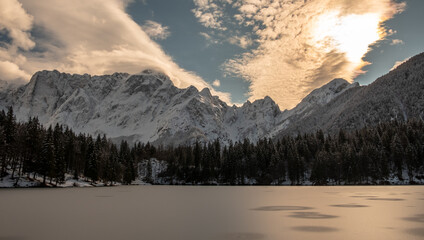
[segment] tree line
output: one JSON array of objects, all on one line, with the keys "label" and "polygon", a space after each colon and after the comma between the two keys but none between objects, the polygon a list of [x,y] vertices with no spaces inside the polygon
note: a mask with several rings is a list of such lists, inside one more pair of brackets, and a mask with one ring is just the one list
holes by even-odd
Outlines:
[{"label": "tree line", "polygon": [[341,130],[336,135],[326,135],[320,130],[314,133],[301,135],[295,137],[287,136],[277,140],[269,139],[264,139],[252,144],[247,138],[242,142],[231,143],[227,146],[221,147],[218,141],[201,145],[197,143],[193,146],[181,146],[173,149],[173,153],[166,159],[169,168],[160,175],[171,182],[238,184],[247,184],[251,183],[262,184],[281,184],[289,180],[291,184],[300,184],[306,181],[310,181],[314,184],[323,185],[330,183],[337,184],[385,184],[390,177],[396,177],[401,180],[408,175],[409,179],[424,179],[424,124],[422,120],[411,120],[407,122],[399,122],[395,121],[384,123],[354,131],[348,132]]},{"label": "tree line", "polygon": [[65,182],[65,174],[72,174],[75,179],[84,178],[93,182],[101,181],[108,185],[118,182],[128,184],[137,178],[137,162],[141,156],[149,157],[150,146],[141,144],[131,147],[124,141],[118,146],[114,144],[104,136],[93,137],[85,134],[76,134],[70,129],[57,124],[53,127],[44,128],[36,117],[30,119],[24,123],[18,123],[13,113],[13,108],[10,107],[7,113],[0,111],[0,179],[9,174],[18,180],[23,175],[33,179],[37,176],[42,176],[44,186],[47,181],[56,184]]},{"label": "tree line", "polygon": [[109,184],[117,182],[129,184],[137,178],[139,163],[148,160],[145,182],[158,183],[157,179],[152,178],[152,166],[149,159],[154,158],[165,162],[167,167],[158,175],[162,183],[179,184],[278,184],[286,183],[299,184],[309,181],[316,185],[335,184],[367,184],[385,183],[389,177],[396,177],[401,180],[407,175],[411,179],[424,179],[424,124],[422,120],[410,120],[406,122],[392,121],[349,132],[342,130],[333,135],[326,135],[320,130],[314,133],[295,136],[286,136],[280,139],[262,139],[255,143],[245,140],[224,145],[218,140],[206,143],[196,142],[192,145],[160,147],[149,144],[137,143],[131,146],[124,140],[118,145],[113,143],[104,136],[93,137],[85,134],[76,134],[70,129],[58,124],[54,127],[44,128],[36,118],[30,118],[27,122],[21,123],[16,121],[12,107],[6,112],[0,112],[0,178],[9,173],[18,177],[25,175],[29,177],[42,176],[44,182],[62,183],[65,179],[65,174],[72,174],[74,178],[85,178],[94,182],[100,181]]}]

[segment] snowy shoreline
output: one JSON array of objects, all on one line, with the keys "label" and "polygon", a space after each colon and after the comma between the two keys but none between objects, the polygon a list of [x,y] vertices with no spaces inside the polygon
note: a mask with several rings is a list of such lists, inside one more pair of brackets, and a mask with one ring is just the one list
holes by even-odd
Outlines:
[{"label": "snowy shoreline", "polygon": [[[326,184],[315,184],[308,180],[310,177],[310,173],[306,171],[304,180],[295,184],[289,180],[287,180],[280,182],[275,181],[268,185],[258,184],[256,180],[245,178],[244,181],[238,180],[236,184],[223,184],[216,181],[212,181],[201,183],[186,182],[182,180],[171,180],[167,178],[160,177],[160,174],[167,170],[167,164],[163,161],[152,158],[149,165],[147,159],[138,164],[138,178],[129,185],[160,185],[164,186],[168,185],[183,186],[389,186],[424,185],[424,178],[414,176],[411,181],[407,171],[404,169],[402,173],[402,180],[395,174],[391,173],[389,178],[382,180],[370,180],[356,183],[336,182],[328,180]],[[77,181],[72,174],[65,174],[65,182],[56,184],[53,180],[51,184],[49,178],[46,179],[46,182],[43,186],[43,177],[39,175],[34,178],[29,178],[28,175],[21,176],[16,186],[17,177],[13,178],[11,169],[8,170],[8,175],[0,179],[0,188],[60,188],[83,187],[108,187],[121,186],[125,184],[117,182],[110,183],[98,182],[93,182],[84,177],[80,177]],[[150,181],[143,181],[147,179]],[[150,167],[150,172],[148,169]]]},{"label": "snowy shoreline", "polygon": [[[402,180],[402,181],[393,179],[385,181],[381,181],[372,183],[360,183],[356,184],[336,183],[331,182],[321,185],[311,183],[309,180],[299,184],[292,184],[288,181],[281,184],[274,184],[266,185],[253,183],[247,184],[229,184],[207,183],[198,183],[198,184],[178,182],[170,183],[165,183],[155,182],[151,184],[138,179],[129,184],[133,186],[140,185],[147,185],[170,186],[401,186],[420,185],[424,185],[424,180],[417,180],[411,183],[409,180]],[[16,179],[9,178],[11,177],[6,175],[0,183],[0,189],[3,188],[74,188],[97,187],[109,187],[124,186],[120,183],[104,184],[106,183],[95,183],[81,179],[77,180],[69,177],[64,183],[59,184],[49,183],[48,180],[44,186],[42,183],[42,178],[38,178],[34,179],[25,177],[21,177],[16,186]]]},{"label": "snowy shoreline", "polygon": [[[35,178],[21,177],[17,182],[17,177],[12,179],[10,174],[2,178],[4,179],[0,181],[0,188],[60,188],[83,187],[109,187],[120,186],[124,184],[116,182],[110,183],[96,182],[92,182],[83,178],[78,179],[74,179],[72,175],[66,174],[64,183],[59,183],[57,184],[53,182],[51,184],[49,178],[44,185],[43,182],[43,178],[39,176]],[[139,180],[135,180],[131,185],[145,185],[148,183]]]}]

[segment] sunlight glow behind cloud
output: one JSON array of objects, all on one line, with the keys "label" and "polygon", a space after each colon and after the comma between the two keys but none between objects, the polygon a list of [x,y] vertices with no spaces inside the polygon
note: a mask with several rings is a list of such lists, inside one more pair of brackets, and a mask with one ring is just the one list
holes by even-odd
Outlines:
[{"label": "sunlight glow behind cloud", "polygon": [[[391,0],[376,0],[372,1],[364,0],[351,1],[347,0],[312,0],[308,1],[300,0],[295,1],[281,0],[209,0],[217,10],[230,3],[237,12],[231,19],[235,22],[245,27],[250,27],[254,35],[252,40],[256,42],[258,47],[250,50],[241,55],[228,60],[223,66],[227,74],[239,76],[250,82],[249,100],[253,100],[269,96],[277,102],[282,109],[293,107],[312,90],[325,84],[335,78],[343,78],[350,81],[359,74],[363,73],[362,67],[369,64],[362,59],[373,45],[377,43],[396,31],[384,28],[384,22],[405,9],[405,3],[397,3]],[[221,32],[230,34],[237,31],[223,30]],[[236,25],[229,22],[226,29]],[[216,22],[225,22],[218,18]]]},{"label": "sunlight glow behind cloud", "polygon": [[312,34],[313,34],[317,46],[327,51],[331,51],[335,48],[342,52],[346,53],[346,56],[351,63],[360,64],[365,53],[368,52],[370,44],[375,42],[381,38],[380,33],[385,30],[380,30],[380,18],[378,14],[370,13],[361,15],[355,14],[344,16],[340,16],[340,12],[334,11],[320,16],[317,21]]}]

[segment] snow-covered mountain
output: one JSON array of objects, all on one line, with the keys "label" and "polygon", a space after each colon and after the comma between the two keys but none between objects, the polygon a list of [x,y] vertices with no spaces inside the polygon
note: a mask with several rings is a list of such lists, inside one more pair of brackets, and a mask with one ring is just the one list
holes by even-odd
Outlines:
[{"label": "snow-covered mountain", "polygon": [[168,145],[172,144],[176,145],[198,141],[210,141],[218,138],[225,143],[243,140],[245,138],[255,141],[262,137],[269,136],[271,132],[279,130],[288,117],[301,113],[310,112],[316,104],[322,104],[328,101],[344,89],[350,86],[346,81],[336,80],[313,92],[309,102],[303,102],[296,108],[291,111],[281,112],[277,104],[269,97],[252,102],[248,101],[240,107],[227,105],[216,96],[212,96],[208,88],[199,91],[194,87],[183,89],[176,88],[168,77],[160,73],[145,69],[141,74],[131,75],[124,73],[117,73],[110,75],[96,76],[61,73],[57,71],[41,71],[36,73],[27,85],[21,87],[13,92],[8,92],[0,102],[0,106],[4,108],[10,105],[14,107],[18,120],[26,121],[30,116],[37,116],[42,124],[47,126],[59,123],[71,127],[74,131],[93,134],[104,134],[117,141],[124,139],[132,142],[137,141]]},{"label": "snow-covered mountain", "polygon": [[343,79],[335,79],[330,82],[319,88],[314,90],[309,94],[294,108],[283,112],[276,127],[272,129],[266,137],[274,137],[285,131],[288,128],[305,118],[309,116],[314,114],[319,108],[327,105],[334,99],[346,91],[350,89],[355,89],[359,88],[359,84],[357,83],[350,84],[349,82]]},{"label": "snow-covered mountain", "polygon": [[293,135],[315,131],[320,129],[327,133],[334,133],[341,129],[352,130],[374,125],[380,123],[394,120],[401,121],[406,121],[411,118],[424,119],[424,52],[413,57],[393,70],[376,80],[368,86],[354,87],[349,88],[341,94],[339,94],[326,104],[316,107],[312,113],[302,117],[297,116],[298,121],[294,121],[288,126],[277,133],[281,136],[288,134]]},{"label": "snow-covered mountain", "polygon": [[424,54],[419,54],[400,66],[396,69],[368,86],[360,86],[356,83],[351,84],[342,79],[336,79],[313,91],[291,110],[280,111],[278,105],[269,97],[251,102],[247,101],[241,107],[229,106],[216,96],[212,96],[208,88],[199,91],[194,87],[183,89],[176,88],[168,77],[158,72],[146,70],[139,74],[131,75],[124,73],[115,73],[111,75],[96,76],[61,73],[57,71],[41,71],[36,73],[26,85],[13,89],[3,84],[0,90],[0,109],[13,105],[18,120],[25,121],[31,116],[38,116],[42,124],[47,126],[59,123],[71,127],[74,131],[92,134],[104,134],[117,141],[124,139],[130,142],[140,141],[168,145],[175,145],[219,139],[224,143],[239,141],[247,138],[254,142],[263,137],[277,137],[286,134],[297,134],[322,129],[327,132],[333,132],[341,128],[353,129],[393,119],[405,120],[412,117],[423,117],[424,97]]}]

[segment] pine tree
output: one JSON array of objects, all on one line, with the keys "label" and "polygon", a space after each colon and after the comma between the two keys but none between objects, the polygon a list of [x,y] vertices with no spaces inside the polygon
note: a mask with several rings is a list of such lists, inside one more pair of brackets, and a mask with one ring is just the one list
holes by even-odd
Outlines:
[{"label": "pine tree", "polygon": [[6,163],[6,144],[4,130],[3,126],[0,126],[0,161],[1,165],[0,172],[0,180],[3,180],[3,176],[5,175]]},{"label": "pine tree", "polygon": [[146,171],[147,169],[146,175],[144,181],[148,183],[153,183],[152,172],[152,168],[151,159],[149,159],[147,160]]},{"label": "pine tree", "polygon": [[30,118],[26,127],[26,133],[25,138],[24,148],[26,152],[26,156],[24,162],[23,171],[27,173],[36,173],[41,160],[42,138],[42,129],[40,124],[38,118]]},{"label": "pine tree", "polygon": [[87,148],[85,156],[86,161],[84,173],[85,176],[91,179],[92,182],[96,182],[98,179],[98,175],[97,154],[94,144],[93,140],[90,136],[87,141]]},{"label": "pine tree", "polygon": [[40,160],[39,168],[38,172],[43,176],[43,185],[47,184],[46,183],[46,177],[49,176],[51,180],[54,175],[54,171],[55,169],[54,165],[55,161],[54,151],[53,140],[53,131],[51,127],[50,127],[44,137],[41,153],[42,153],[41,162]]},{"label": "pine tree", "polygon": [[15,145],[16,131],[16,120],[13,112],[13,108],[10,106],[8,109],[7,115],[5,116],[3,129],[4,133],[5,142],[4,147],[4,152],[5,156],[2,160],[2,168],[0,174],[1,177],[6,175],[6,168],[8,164],[16,159],[15,150],[16,150]]},{"label": "pine tree", "polygon": [[119,160],[119,155],[116,145],[112,144],[110,148],[109,161],[109,171],[107,171],[108,175],[107,180],[111,182],[112,185],[115,182],[121,182],[122,180],[122,165]]},{"label": "pine tree", "polygon": [[64,144],[64,156],[65,168],[67,172],[69,172],[76,167],[76,148],[75,137],[68,127],[65,129],[64,136],[64,140],[63,138]]},{"label": "pine tree", "polygon": [[397,173],[398,178],[401,179],[402,179],[402,168],[404,160],[404,151],[401,142],[400,137],[399,139],[398,135],[395,135],[392,141],[391,146],[391,157],[394,162],[394,166]]},{"label": "pine tree", "polygon": [[323,185],[327,184],[328,177],[328,173],[327,171],[328,167],[328,163],[329,163],[331,158],[329,153],[327,151],[323,150],[319,152],[318,153],[312,167],[310,180],[315,184],[313,185]]},{"label": "pine tree", "polygon": [[193,176],[195,183],[197,182],[199,177],[200,177],[201,166],[200,163],[202,162],[201,147],[199,142],[197,140],[196,142],[193,150],[194,162],[194,176]]},{"label": "pine tree", "polygon": [[55,164],[55,171],[56,184],[58,183],[62,183],[65,181],[66,165],[64,153],[64,149],[63,136],[63,131],[62,127],[57,124],[56,125],[53,134],[53,144],[54,148]]},{"label": "pine tree", "polygon": [[[136,168],[130,153],[130,150],[127,142],[126,141],[122,141],[120,147],[120,151],[119,156],[120,154],[120,160],[123,164],[124,165],[123,182],[125,184],[130,184],[135,180],[136,176]],[[153,153],[151,151],[151,153],[149,155]]]}]

